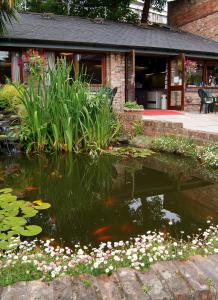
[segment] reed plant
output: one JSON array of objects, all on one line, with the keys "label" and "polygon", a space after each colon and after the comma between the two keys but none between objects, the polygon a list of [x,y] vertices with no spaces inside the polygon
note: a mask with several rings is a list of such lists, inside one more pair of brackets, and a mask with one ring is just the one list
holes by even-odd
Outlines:
[{"label": "reed plant", "polygon": [[75,79],[71,78],[72,65],[68,65],[65,59],[61,59],[57,63],[54,69],[35,75],[30,74],[28,85],[22,92],[22,100],[26,110],[25,116],[22,122],[21,131],[21,138],[27,150],[42,151],[49,150],[74,152],[85,151],[95,151],[107,147],[118,130],[119,127],[114,115],[111,111],[108,96],[102,88],[95,95],[90,91],[89,84],[85,82],[79,77]]}]

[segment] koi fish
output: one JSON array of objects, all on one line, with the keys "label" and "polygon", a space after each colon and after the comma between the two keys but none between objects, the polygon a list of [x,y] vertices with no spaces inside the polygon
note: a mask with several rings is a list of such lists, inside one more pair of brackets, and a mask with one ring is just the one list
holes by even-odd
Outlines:
[{"label": "koi fish", "polygon": [[36,191],[39,189],[37,187],[29,186],[30,187],[26,187],[25,190],[28,192]]},{"label": "koi fish", "polygon": [[98,235],[107,232],[105,231],[109,231],[107,230],[111,228],[111,225],[109,225],[107,226],[96,229],[93,233],[94,235]]},{"label": "koi fish", "polygon": [[135,230],[134,226],[131,225],[126,223],[127,224],[123,224],[121,227],[121,231],[126,233],[130,233],[134,231]]},{"label": "koi fish", "polygon": [[113,237],[112,235],[107,235],[105,236],[101,236],[97,238],[97,240],[102,241],[108,241],[114,238]]},{"label": "koi fish", "polygon": [[103,202],[106,206],[114,206],[116,204],[117,200],[117,199],[110,197],[106,198]]}]

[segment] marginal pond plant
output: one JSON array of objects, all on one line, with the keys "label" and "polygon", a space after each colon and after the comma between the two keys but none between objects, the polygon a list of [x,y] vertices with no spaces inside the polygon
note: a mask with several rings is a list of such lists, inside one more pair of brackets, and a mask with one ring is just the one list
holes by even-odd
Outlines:
[{"label": "marginal pond plant", "polygon": [[59,60],[53,70],[49,69],[47,73],[41,71],[38,75],[30,73],[28,85],[26,88],[21,90],[21,96],[26,112],[23,118],[21,128],[21,141],[27,151],[41,151],[50,150],[71,152],[75,152],[97,150],[107,147],[119,129],[119,126],[111,109],[109,99],[105,89],[99,89],[95,94],[90,90],[90,86],[80,78],[72,78],[71,75],[73,66],[67,64],[66,60]]},{"label": "marginal pond plant", "polygon": [[41,200],[37,200],[32,202],[22,200],[18,200],[16,196],[12,194],[12,189],[8,188],[0,189],[0,250],[5,250],[15,248],[17,247],[20,241],[20,236],[29,237],[37,235],[42,231],[41,227],[37,225],[27,225],[29,218],[36,216],[39,211],[46,209],[50,207],[49,203],[42,202]]},{"label": "marginal pond plant", "polygon": [[122,267],[129,267],[138,270],[144,270],[157,261],[165,261],[178,259],[183,260],[193,255],[206,255],[218,253],[218,226],[212,224],[208,220],[208,228],[204,231],[200,228],[198,229],[199,233],[193,236],[188,236],[183,238],[184,232],[181,232],[181,238],[177,240],[170,237],[167,233],[161,232],[148,231],[143,235],[131,239],[127,241],[109,242],[101,243],[98,248],[90,248],[76,244],[74,248],[62,247],[53,245],[54,240],[39,241],[35,240],[31,242],[23,241],[16,250],[10,250],[0,253],[0,285],[8,285],[20,281],[28,281],[38,279],[51,280],[57,277],[68,275],[90,274],[94,275],[105,274],[109,275],[114,271]]}]

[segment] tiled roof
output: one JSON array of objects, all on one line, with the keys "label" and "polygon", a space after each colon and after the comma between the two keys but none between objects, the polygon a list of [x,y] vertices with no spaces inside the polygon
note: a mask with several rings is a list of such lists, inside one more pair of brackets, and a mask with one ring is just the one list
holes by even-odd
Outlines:
[{"label": "tiled roof", "polygon": [[35,13],[26,13],[21,14],[18,22],[14,21],[12,27],[8,25],[8,34],[4,38],[16,39],[28,41],[34,40],[37,41],[45,41],[50,44],[61,43],[67,43],[88,44],[97,47],[101,45],[113,47],[125,47],[131,49],[150,49],[168,51],[172,50],[183,51],[189,53],[205,53],[218,56],[218,43],[214,41],[185,32],[176,31],[171,29],[152,26],[142,27],[138,25],[123,23],[108,21],[99,22],[87,18],[73,17],[54,15],[43,15]]}]

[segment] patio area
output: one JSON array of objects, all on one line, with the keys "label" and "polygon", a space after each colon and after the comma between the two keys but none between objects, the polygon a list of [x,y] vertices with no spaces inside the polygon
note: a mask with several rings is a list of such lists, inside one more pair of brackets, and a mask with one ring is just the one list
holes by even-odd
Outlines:
[{"label": "patio area", "polygon": [[144,120],[159,121],[163,122],[182,123],[184,129],[212,133],[217,133],[218,135],[218,112],[217,114],[213,113],[206,114],[183,112],[172,111],[168,115],[166,111],[164,114],[159,114],[154,112],[154,114],[150,111],[148,116],[146,112],[145,113],[142,118]]}]

